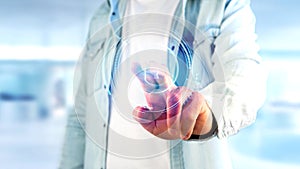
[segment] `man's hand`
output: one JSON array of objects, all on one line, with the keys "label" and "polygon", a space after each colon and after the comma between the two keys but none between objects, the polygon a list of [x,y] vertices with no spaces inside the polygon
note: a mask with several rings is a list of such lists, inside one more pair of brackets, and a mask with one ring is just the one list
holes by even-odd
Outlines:
[{"label": "man's hand", "polygon": [[167,69],[160,69],[152,68],[154,69],[143,70],[139,64],[136,64],[131,68],[139,80],[145,92],[145,96],[149,107],[141,107],[139,106],[134,109],[133,114],[136,120],[149,132],[158,137],[169,140],[174,139],[181,139],[185,140],[189,139],[192,134],[201,135],[208,133],[212,127],[212,115],[208,106],[203,96],[197,92],[193,92],[185,87],[178,87],[172,83],[171,77],[167,71],[161,71]]}]

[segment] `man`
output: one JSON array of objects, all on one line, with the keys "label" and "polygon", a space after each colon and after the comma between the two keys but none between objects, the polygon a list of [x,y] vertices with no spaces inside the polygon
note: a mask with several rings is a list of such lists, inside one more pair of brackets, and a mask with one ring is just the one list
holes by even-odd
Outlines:
[{"label": "man", "polygon": [[256,114],[264,99],[264,80],[262,71],[261,60],[257,53],[258,48],[255,42],[256,36],[254,32],[255,20],[248,0],[201,0],[197,1],[189,0],[176,0],[172,1],[162,0],[133,0],[127,1],[110,0],[103,3],[92,19],[86,47],[76,73],[75,86],[75,112],[70,114],[67,128],[61,168],[106,168],[110,169],[123,168],[161,168],[165,169],[200,168],[218,169],[231,167],[226,141],[227,137],[237,133],[240,129],[249,125],[255,120]]}]

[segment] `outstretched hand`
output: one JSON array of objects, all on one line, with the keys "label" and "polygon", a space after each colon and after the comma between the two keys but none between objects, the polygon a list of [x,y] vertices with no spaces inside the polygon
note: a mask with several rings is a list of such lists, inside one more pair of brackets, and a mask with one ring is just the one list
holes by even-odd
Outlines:
[{"label": "outstretched hand", "polygon": [[192,134],[200,135],[208,133],[212,126],[212,116],[209,108],[204,98],[200,93],[192,91],[185,87],[179,87],[174,84],[168,71],[164,68],[149,68],[145,70],[139,64],[135,64],[131,67],[133,72],[139,80],[144,92],[148,106],[144,107],[139,106],[134,109],[133,113],[134,117],[147,131],[156,136],[161,138],[170,140],[175,139],[181,139],[185,140],[189,139]]}]

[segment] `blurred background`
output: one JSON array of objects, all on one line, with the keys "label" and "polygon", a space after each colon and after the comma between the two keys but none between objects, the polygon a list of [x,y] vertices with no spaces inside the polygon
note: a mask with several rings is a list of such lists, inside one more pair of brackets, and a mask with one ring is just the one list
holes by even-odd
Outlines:
[{"label": "blurred background", "polygon": [[[74,67],[85,41],[89,19],[102,0],[66,0],[62,1],[58,0],[47,1],[43,0],[0,0],[0,147],[0,169],[34,169],[38,168],[49,169],[57,168],[59,162],[67,114],[71,110],[73,102],[72,84]],[[291,169],[300,168],[300,81],[299,77],[300,67],[300,14],[299,7],[300,1],[294,0],[283,1],[279,0],[252,0],[252,6],[257,19],[257,26],[258,42],[261,48],[260,53],[264,59],[269,71],[267,97],[265,104],[259,112],[256,123],[250,127],[241,130],[239,134],[229,139],[230,149],[232,153],[232,161],[235,169],[263,169],[267,168],[278,169],[286,168]]]}]

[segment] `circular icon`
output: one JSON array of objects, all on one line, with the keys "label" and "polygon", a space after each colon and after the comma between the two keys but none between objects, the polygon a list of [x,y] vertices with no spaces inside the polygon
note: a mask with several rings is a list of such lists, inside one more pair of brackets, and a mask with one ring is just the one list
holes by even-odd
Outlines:
[{"label": "circular icon", "polygon": [[[126,17],[115,21],[95,32],[88,40],[76,67],[74,78],[75,111],[82,126],[87,136],[98,146],[112,154],[124,158],[138,159],[145,158],[150,158],[167,153],[181,140],[173,141],[172,145],[168,140],[164,140],[150,134],[134,119],[132,112],[136,106],[140,106],[151,107],[152,103],[146,102],[145,93],[159,99],[154,103],[160,105],[154,110],[161,113],[155,118],[159,118],[166,108],[164,101],[165,93],[169,91],[171,87],[184,86],[192,90],[200,90],[209,84],[213,80],[207,68],[205,60],[193,45],[210,42],[200,30],[196,29],[194,25],[175,17],[161,14],[143,14]],[[189,32],[194,38],[193,42],[188,38],[184,38],[184,32]],[[109,145],[105,140],[109,140]]]}]

